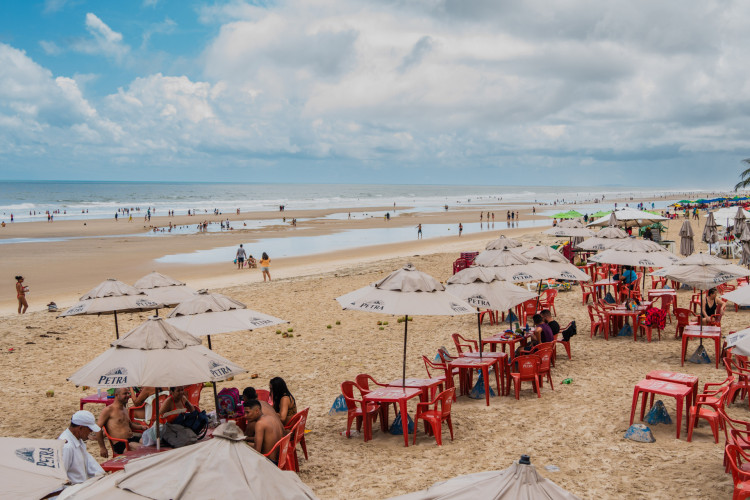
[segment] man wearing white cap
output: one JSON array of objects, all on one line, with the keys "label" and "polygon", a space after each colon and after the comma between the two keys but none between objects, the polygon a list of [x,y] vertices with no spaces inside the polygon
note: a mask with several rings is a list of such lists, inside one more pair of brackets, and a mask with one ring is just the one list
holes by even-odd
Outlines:
[{"label": "man wearing white cap", "polygon": [[71,419],[71,425],[57,438],[66,441],[63,450],[63,459],[69,479],[73,484],[81,483],[94,476],[104,474],[104,471],[91,454],[87,451],[85,442],[92,432],[100,432],[100,428],[96,423],[94,415],[88,411],[82,410],[74,413]]}]

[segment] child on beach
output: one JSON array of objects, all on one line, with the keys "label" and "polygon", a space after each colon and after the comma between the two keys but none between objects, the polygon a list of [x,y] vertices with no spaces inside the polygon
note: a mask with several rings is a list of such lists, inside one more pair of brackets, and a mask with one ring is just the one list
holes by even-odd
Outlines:
[{"label": "child on beach", "polygon": [[269,257],[266,252],[263,252],[262,257],[260,261],[261,268],[264,280],[265,283],[267,277],[269,282],[271,280],[270,271],[269,271],[271,259]]}]

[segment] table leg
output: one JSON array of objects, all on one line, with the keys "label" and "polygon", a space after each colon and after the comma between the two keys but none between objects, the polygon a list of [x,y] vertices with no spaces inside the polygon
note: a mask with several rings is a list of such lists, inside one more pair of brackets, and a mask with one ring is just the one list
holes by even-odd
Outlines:
[{"label": "table leg", "polygon": [[640,421],[644,420],[645,411],[648,397],[649,396],[649,392],[645,391],[643,391],[642,395],[641,408],[640,417]]},{"label": "table leg", "polygon": [[685,333],[683,332],[682,338],[681,351],[681,366],[684,366],[685,354],[686,356],[687,343],[688,339]]},{"label": "table leg", "polygon": [[715,345],[716,369],[720,368],[719,367],[719,365],[720,347],[721,337],[720,336],[715,338]]},{"label": "table leg", "polygon": [[635,413],[637,406],[639,395],[640,390],[636,387],[634,390],[631,410],[630,423],[629,425],[632,425],[634,420]]},{"label": "table leg", "polygon": [[[682,423],[683,403],[683,397],[676,397],[677,402],[677,406],[676,427],[677,427],[676,432],[676,439],[680,438],[681,427]],[[690,419],[689,418],[689,409],[686,416],[686,420]],[[688,424],[687,420],[685,424]]]},{"label": "table leg", "polygon": [[408,447],[409,436],[408,429],[407,401],[404,399],[400,399],[399,403],[401,414],[401,420],[404,439],[405,447]]},{"label": "table leg", "polygon": [[486,398],[486,405],[489,406],[490,404],[490,396],[489,392],[490,388],[489,382],[488,367],[483,365],[482,370],[484,382],[484,386]]},{"label": "table leg", "polygon": [[503,364],[502,360],[498,359],[495,365],[496,383],[498,387],[498,396],[503,396],[502,386],[500,380],[502,378],[504,383],[504,371]]}]

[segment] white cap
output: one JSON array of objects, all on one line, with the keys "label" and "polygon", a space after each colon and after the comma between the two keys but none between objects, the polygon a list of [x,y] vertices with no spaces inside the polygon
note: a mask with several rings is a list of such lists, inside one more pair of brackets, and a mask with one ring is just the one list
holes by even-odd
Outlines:
[{"label": "white cap", "polygon": [[94,432],[98,432],[102,429],[96,424],[95,416],[90,412],[85,410],[81,410],[74,413],[71,420],[72,424],[82,426],[86,426]]}]

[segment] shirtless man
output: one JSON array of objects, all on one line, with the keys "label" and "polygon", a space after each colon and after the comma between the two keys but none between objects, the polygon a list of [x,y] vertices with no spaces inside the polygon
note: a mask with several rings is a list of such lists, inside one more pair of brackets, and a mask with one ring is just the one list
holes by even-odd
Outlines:
[{"label": "shirtless man", "polygon": [[[270,416],[278,419],[279,423],[283,424],[278,414],[268,402],[259,400],[256,390],[252,387],[247,387],[243,392],[242,397],[246,408],[249,402],[254,400],[260,402],[263,413]],[[250,438],[253,438],[255,434],[255,427],[256,423],[248,421],[245,430],[245,435]]]},{"label": "shirtless man", "polygon": [[[115,392],[114,402],[100,413],[97,423],[100,428],[105,429],[112,438],[127,439],[131,450],[136,450],[139,446],[140,437],[134,435],[134,431],[142,432],[148,429],[146,426],[138,423],[131,422],[128,415],[127,405],[130,395],[128,388],[117,388]],[[104,440],[104,431],[97,432],[97,440],[99,444],[101,457],[108,458],[108,452]],[[127,444],[123,442],[112,442],[113,452],[120,454],[124,453]]]},{"label": "shirtless man", "polygon": [[[245,438],[260,454],[267,454],[284,435],[284,429],[278,416],[274,417],[271,413],[263,411],[261,402],[256,399],[248,402],[245,407],[245,413],[248,424],[254,423],[254,436]],[[278,465],[279,456],[277,448],[268,458]]]}]

